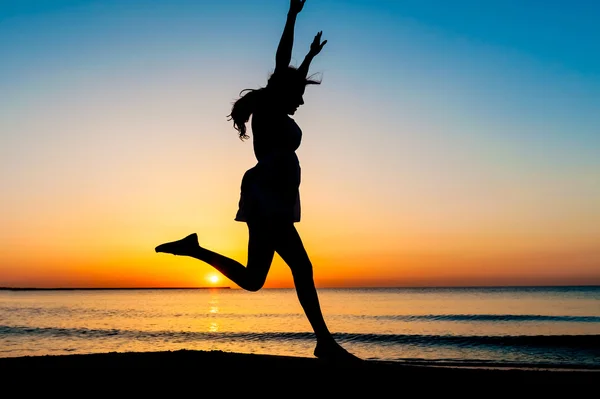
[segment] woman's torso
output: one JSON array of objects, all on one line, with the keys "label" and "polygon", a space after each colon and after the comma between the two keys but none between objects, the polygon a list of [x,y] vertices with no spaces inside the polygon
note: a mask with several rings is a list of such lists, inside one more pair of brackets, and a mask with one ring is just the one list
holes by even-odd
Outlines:
[{"label": "woman's torso", "polygon": [[299,161],[295,152],[300,146],[302,135],[302,131],[293,119],[286,114],[270,112],[266,110],[259,110],[253,114],[252,123],[253,146],[255,155],[258,162],[257,167],[264,170],[269,174],[276,178],[281,183],[285,182],[291,184],[296,185],[300,183],[300,170]]}]

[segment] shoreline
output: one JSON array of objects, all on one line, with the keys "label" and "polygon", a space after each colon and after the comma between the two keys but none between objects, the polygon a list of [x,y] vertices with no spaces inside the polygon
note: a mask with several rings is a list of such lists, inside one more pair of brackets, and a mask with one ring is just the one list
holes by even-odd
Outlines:
[{"label": "shoreline", "polygon": [[345,376],[360,375],[364,382],[385,382],[384,377],[392,374],[409,378],[445,380],[451,379],[455,384],[461,381],[472,383],[473,379],[483,383],[531,385],[575,384],[579,386],[596,383],[600,377],[600,368],[577,368],[563,369],[560,365],[521,367],[517,366],[481,363],[468,365],[422,363],[418,364],[403,362],[371,360],[365,360],[356,364],[350,363],[332,363],[314,358],[214,351],[187,350],[147,352],[119,352],[11,357],[0,358],[0,370],[63,368],[91,369],[104,368],[145,368],[178,369],[208,365],[212,368],[219,368],[268,371],[275,372],[286,370],[302,370],[302,375],[324,376],[323,371],[343,371]]},{"label": "shoreline", "polygon": [[[69,366],[75,362],[90,364],[95,360],[106,361],[113,361],[108,357],[119,358],[123,360],[132,360],[136,357],[174,357],[187,358],[209,356],[214,358],[213,360],[221,361],[228,357],[236,361],[241,360],[245,362],[259,361],[264,362],[280,362],[284,365],[297,366],[309,366],[301,362],[324,362],[314,357],[307,357],[291,355],[282,355],[263,353],[235,352],[219,350],[183,349],[165,350],[155,351],[116,351],[75,353],[66,351],[59,354],[43,354],[4,356],[0,356],[0,368],[10,363],[17,365],[28,363],[35,366],[39,365],[44,366],[50,363]],[[500,370],[537,371],[587,373],[585,372],[597,373],[600,379],[600,364],[538,363],[533,363],[485,360],[458,360],[411,358],[391,360],[374,358],[364,359],[361,366],[371,367],[383,367],[391,369],[429,368],[434,369],[483,370]],[[344,367],[357,368],[353,364]],[[320,366],[315,363],[310,366]]]},{"label": "shoreline", "polygon": [[158,393],[174,395],[174,390],[185,396],[192,392],[238,394],[245,396],[269,396],[316,397],[323,396],[337,398],[365,397],[369,398],[414,395],[425,397],[482,397],[504,395],[508,397],[586,397],[597,388],[600,371],[528,369],[410,365],[394,362],[366,360],[357,365],[328,363],[315,358],[209,351],[178,350],[174,351],[52,355],[32,357],[0,358],[0,370],[3,375],[4,389],[9,393],[13,388],[23,389],[22,381],[24,373],[31,379],[44,380],[57,374],[78,376],[78,383],[61,386],[57,393],[82,395],[81,386],[93,387],[94,393],[105,392],[107,396],[128,392],[136,397],[145,396],[153,397]]}]

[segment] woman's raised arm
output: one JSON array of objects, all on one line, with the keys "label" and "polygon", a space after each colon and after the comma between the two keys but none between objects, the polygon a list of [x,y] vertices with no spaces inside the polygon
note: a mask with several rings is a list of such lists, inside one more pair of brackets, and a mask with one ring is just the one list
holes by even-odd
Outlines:
[{"label": "woman's raised arm", "polygon": [[322,32],[323,31],[319,31],[316,35],[312,43],[311,44],[310,49],[304,60],[299,68],[300,73],[305,77],[308,75],[310,64],[315,56],[319,54],[322,49],[327,42],[327,39],[321,42]]},{"label": "woman's raised arm", "polygon": [[288,12],[286,23],[276,53],[276,61],[275,72],[288,67],[291,61],[293,44],[295,23],[297,15],[302,9],[306,0],[290,0],[290,8]]}]

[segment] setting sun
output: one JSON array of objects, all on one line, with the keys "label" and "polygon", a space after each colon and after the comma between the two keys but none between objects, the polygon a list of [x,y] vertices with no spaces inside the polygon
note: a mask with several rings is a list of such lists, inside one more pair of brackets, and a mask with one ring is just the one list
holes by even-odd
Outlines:
[{"label": "setting sun", "polygon": [[219,276],[215,275],[211,275],[207,277],[208,281],[214,284],[219,282],[220,279]]}]

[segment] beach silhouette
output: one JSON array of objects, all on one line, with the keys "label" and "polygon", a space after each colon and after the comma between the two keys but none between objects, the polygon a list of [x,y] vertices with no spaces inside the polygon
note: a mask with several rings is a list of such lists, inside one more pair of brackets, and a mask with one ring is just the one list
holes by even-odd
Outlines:
[{"label": "beach silhouette", "polygon": [[323,317],[313,277],[313,266],[294,223],[300,222],[301,216],[299,188],[301,181],[301,168],[296,152],[301,143],[302,131],[292,117],[304,102],[303,97],[306,87],[321,83],[309,77],[308,72],[312,59],[321,52],[328,40],[322,40],[322,32],[317,33],[302,64],[297,68],[290,65],[293,47],[296,18],[305,5],[305,0],[291,0],[284,29],[276,53],[276,66],[265,87],[243,90],[228,116],[242,141],[250,138],[246,125],[250,118],[254,153],[258,162],[255,166],[246,171],[242,179],[238,210],[235,216],[236,221],[247,223],[249,233],[247,266],[199,245],[197,234],[193,233],[181,239],[159,245],[155,248],[156,252],[192,257],[209,264],[243,289],[256,292],[263,287],[276,251],[290,268],[299,301],[315,333],[316,343],[314,354],[317,358],[330,361],[355,362],[362,360],[347,351],[335,341]]}]

